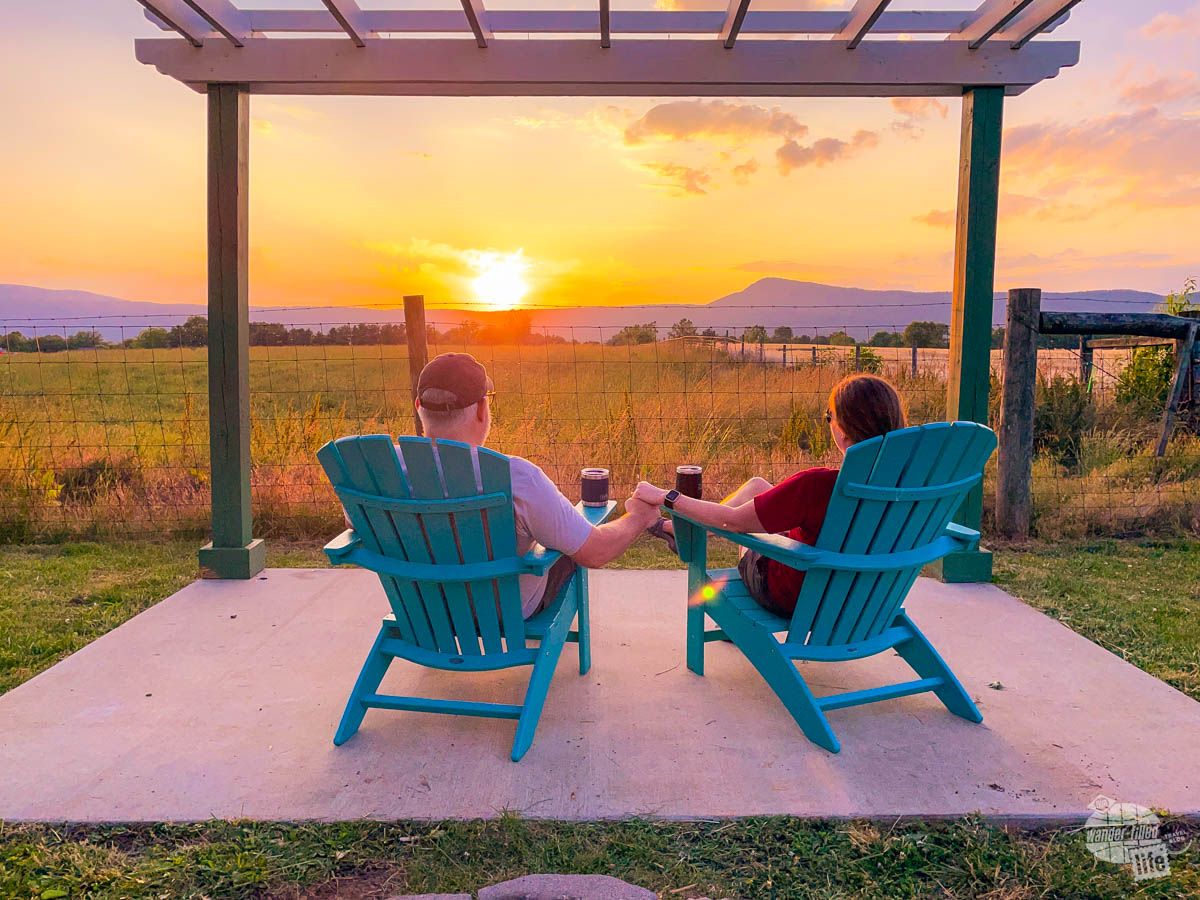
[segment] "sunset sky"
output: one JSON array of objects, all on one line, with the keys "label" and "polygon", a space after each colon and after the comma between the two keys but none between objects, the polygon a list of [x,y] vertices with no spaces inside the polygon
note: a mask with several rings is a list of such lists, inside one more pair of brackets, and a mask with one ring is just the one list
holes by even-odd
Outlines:
[{"label": "sunset sky", "polygon": [[[393,303],[404,293],[424,292],[434,304],[470,300],[480,267],[520,251],[535,304],[706,302],[769,275],[866,287],[949,289],[959,120],[959,101],[816,100],[460,99],[254,97],[251,102],[251,300],[257,305]],[[0,142],[0,282],[89,290],[137,300],[201,303],[205,296],[205,108],[202,96],[134,61],[133,37],[159,35],[132,0],[21,1],[0,5],[0,100],[7,126]],[[1064,291],[1119,287],[1167,292],[1200,271],[1200,62],[1200,1],[1085,0],[1055,37],[1082,40],[1082,63],[1007,103],[998,289],[1022,284]],[[959,2],[895,3],[893,8],[962,8]],[[242,6],[320,6],[314,2],[239,1]],[[540,4],[510,0],[495,7],[526,8]]]}]

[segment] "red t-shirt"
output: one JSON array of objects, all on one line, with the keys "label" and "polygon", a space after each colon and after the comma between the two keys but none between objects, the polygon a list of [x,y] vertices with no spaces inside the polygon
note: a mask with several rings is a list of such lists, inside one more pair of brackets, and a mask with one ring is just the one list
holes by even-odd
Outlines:
[{"label": "red t-shirt", "polygon": [[[780,534],[809,545],[815,545],[823,524],[839,470],[822,467],[814,467],[796,473],[774,487],[754,498],[755,511],[766,532]],[[773,560],[767,560],[767,589],[774,606],[789,615],[795,608],[798,594],[805,574]]]}]

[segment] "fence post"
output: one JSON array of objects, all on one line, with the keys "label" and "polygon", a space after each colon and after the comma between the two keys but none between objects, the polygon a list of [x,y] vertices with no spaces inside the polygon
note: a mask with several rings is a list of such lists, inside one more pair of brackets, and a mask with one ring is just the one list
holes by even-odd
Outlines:
[{"label": "fence post", "polygon": [[1168,399],[1162,422],[1160,436],[1156,446],[1155,457],[1164,456],[1175,426],[1181,399],[1192,365],[1192,358],[1200,322],[1189,327],[1185,338],[1176,340],[1175,361],[1175,375],[1168,395]]},{"label": "fence post", "polygon": [[1003,357],[1003,378],[996,494],[997,531],[1008,537],[1024,538],[1029,536],[1032,509],[1031,496],[1038,326],[1040,315],[1041,289],[1016,289],[1009,291]]},{"label": "fence post", "polygon": [[861,355],[862,351],[861,344],[857,343],[855,345],[854,357],[855,361],[855,371],[862,372],[862,359]]},{"label": "fence post", "polygon": [[918,347],[916,341],[914,340],[911,347],[911,377],[916,378],[918,374]]},{"label": "fence post", "polygon": [[411,396],[414,402],[413,417],[415,433],[419,436],[423,435],[423,427],[415,407],[419,376],[428,359],[427,338],[424,299],[423,295],[409,295],[404,297],[404,313],[409,360]]},{"label": "fence post", "polygon": [[1094,350],[1090,343],[1091,335],[1081,335],[1079,347],[1080,362],[1079,377],[1080,383],[1086,386],[1090,383],[1093,368]]},{"label": "fence post", "polygon": [[817,348],[815,345],[810,348],[811,350],[811,363],[813,367],[816,367],[818,362],[817,355]]}]

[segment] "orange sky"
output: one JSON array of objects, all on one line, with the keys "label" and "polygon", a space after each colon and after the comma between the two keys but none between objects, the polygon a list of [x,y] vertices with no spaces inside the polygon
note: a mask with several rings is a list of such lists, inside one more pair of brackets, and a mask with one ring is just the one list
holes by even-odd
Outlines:
[{"label": "orange sky", "polygon": [[[472,299],[471,282],[482,253],[524,251],[534,303],[706,302],[768,275],[870,287],[949,289],[959,102],[860,100],[738,101],[255,97],[252,101],[252,300],[255,304],[392,303],[403,293],[424,292],[433,303]],[[0,145],[0,282],[83,289],[143,300],[202,303],[204,287],[204,98],[133,60],[132,37],[157,34],[132,0],[5,3],[0,13],[0,103],[11,126]],[[1083,63],[1007,104],[998,290],[1024,283],[1057,290],[1132,287],[1166,292],[1200,270],[1200,80],[1192,69],[1200,26],[1200,2],[1086,0],[1058,35],[1083,40]]]}]

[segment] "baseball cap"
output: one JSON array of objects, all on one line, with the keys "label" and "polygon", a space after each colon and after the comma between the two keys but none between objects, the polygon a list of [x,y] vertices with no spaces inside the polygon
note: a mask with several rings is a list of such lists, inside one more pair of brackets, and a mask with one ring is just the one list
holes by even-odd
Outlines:
[{"label": "baseball cap", "polygon": [[[493,388],[493,384],[482,365],[469,353],[445,353],[434,358],[422,369],[418,381],[417,395],[423,408],[437,412],[445,412],[467,408],[481,401]],[[424,393],[432,389],[442,393],[437,402],[425,400]],[[453,399],[445,399],[446,394],[452,395]]]}]

